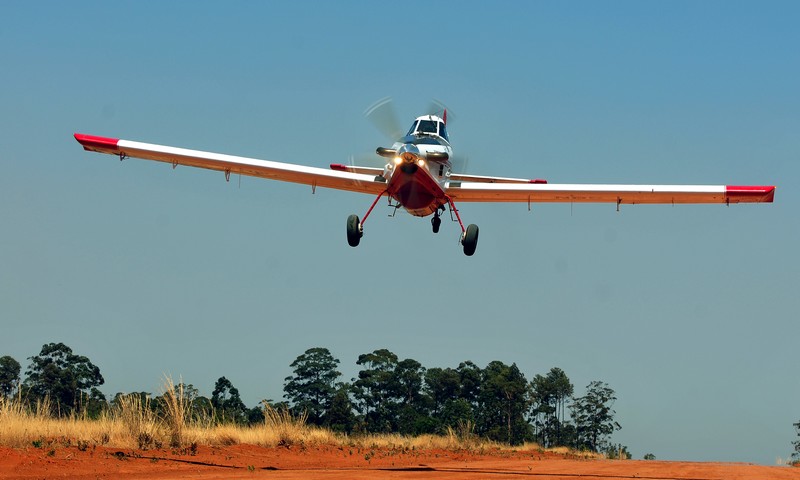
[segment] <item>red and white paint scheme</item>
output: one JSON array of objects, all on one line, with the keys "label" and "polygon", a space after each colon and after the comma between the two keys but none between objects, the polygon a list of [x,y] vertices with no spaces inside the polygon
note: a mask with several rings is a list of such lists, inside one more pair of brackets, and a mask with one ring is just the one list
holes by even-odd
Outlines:
[{"label": "red and white paint scheme", "polygon": [[115,155],[122,159],[131,157],[170,163],[174,168],[180,165],[223,171],[227,180],[231,173],[310,185],[314,188],[321,187],[371,194],[376,197],[362,220],[351,214],[347,221],[347,236],[349,245],[357,247],[363,234],[363,224],[381,197],[386,196],[392,209],[403,208],[413,215],[422,217],[433,215],[431,221],[434,234],[439,231],[442,213],[448,208],[458,222],[461,232],[460,241],[467,256],[474,254],[477,245],[478,227],[472,224],[465,228],[455,202],[519,202],[531,204],[540,202],[642,204],[761,203],[774,201],[775,186],[674,185],[550,184],[544,180],[456,174],[452,169],[453,151],[446,133],[446,110],[441,116],[427,115],[416,118],[407,134],[388,148],[379,147],[375,153],[388,159],[384,168],[378,168],[331,164],[329,169],[262,160],[76,133],[75,137],[85,150]]}]

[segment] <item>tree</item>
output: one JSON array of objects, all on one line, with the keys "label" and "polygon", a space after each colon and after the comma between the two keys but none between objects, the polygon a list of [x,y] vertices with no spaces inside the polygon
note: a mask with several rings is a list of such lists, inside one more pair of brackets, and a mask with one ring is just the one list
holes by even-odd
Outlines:
[{"label": "tree", "polygon": [[593,381],[587,387],[587,393],[582,397],[576,399],[572,405],[573,415],[577,430],[577,446],[597,452],[605,445],[607,437],[611,435],[614,431],[622,428],[614,419],[616,412],[611,408],[616,399],[614,390],[609,387],[605,382]]},{"label": "tree", "polygon": [[528,382],[515,364],[509,366],[499,361],[492,361],[483,371],[482,379],[479,396],[479,409],[478,422],[479,432],[494,440],[504,441],[511,445],[520,444],[526,440],[530,433],[529,424],[523,419],[529,405],[529,386]]},{"label": "tree", "polygon": [[216,381],[210,402],[217,420],[222,422],[245,423],[247,415],[247,409],[240,397],[239,392],[227,378],[223,376]]},{"label": "tree", "polygon": [[457,369],[447,368],[431,368],[426,371],[424,391],[430,400],[430,410],[432,418],[436,420],[436,426],[440,433],[445,433],[448,427],[455,428],[461,425],[474,424],[475,418],[474,414],[480,389],[481,369],[471,362],[462,362]]},{"label": "tree", "polygon": [[398,360],[398,356],[386,349],[380,349],[367,354],[360,355],[356,363],[364,367],[358,374],[358,378],[353,381],[353,394],[356,400],[356,406],[361,414],[365,429],[370,432],[391,432],[397,429],[397,420],[398,406],[395,393],[399,390],[394,373]]},{"label": "tree", "polygon": [[564,434],[572,429],[564,429],[565,419],[565,410],[568,399],[572,397],[574,388],[566,374],[560,368],[554,367],[544,376],[537,374],[531,382],[532,396],[532,413],[537,439],[542,446],[547,447],[570,444],[570,438]]},{"label": "tree", "polygon": [[24,383],[31,400],[41,400],[48,396],[61,413],[69,413],[76,409],[88,404],[92,388],[103,384],[104,380],[98,367],[93,364],[87,357],[74,354],[71,348],[61,343],[50,343],[44,345],[39,355],[29,358],[31,363],[26,372],[27,377]]},{"label": "tree", "polygon": [[411,359],[406,359],[397,363],[393,372],[393,384],[397,390],[393,392],[399,408],[397,429],[401,434],[416,435],[427,433],[433,433],[436,429],[436,421],[427,415],[432,403],[429,396],[423,394],[422,388],[426,369],[418,361]]},{"label": "tree", "polygon": [[351,434],[356,424],[356,418],[353,412],[353,404],[350,398],[351,385],[347,383],[339,383],[331,403],[330,407],[325,414],[323,423],[334,431]]},{"label": "tree", "polygon": [[474,408],[478,405],[483,373],[482,369],[470,361],[466,361],[459,364],[456,370],[459,373],[461,389],[459,397],[467,402]]},{"label": "tree", "polygon": [[19,383],[19,376],[21,369],[20,364],[13,358],[9,356],[0,357],[0,395],[8,397],[12,395]]},{"label": "tree", "polygon": [[440,415],[447,403],[460,397],[461,386],[459,373],[455,370],[451,368],[444,369],[436,367],[428,369],[425,373],[424,383],[424,391],[430,397],[432,404],[432,414]]},{"label": "tree", "polygon": [[[792,459],[793,457],[794,462],[800,462],[800,439],[792,442],[795,450],[792,454]],[[798,437],[800,437],[800,422],[798,422],[793,424],[797,433]]]},{"label": "tree", "polygon": [[333,357],[327,348],[311,348],[301,355],[289,366],[293,368],[293,375],[286,377],[284,387],[285,396],[293,405],[293,409],[298,413],[305,411],[307,413],[309,422],[319,425],[323,424],[323,418],[326,411],[330,408],[336,392],[336,382],[342,373],[336,370],[340,360]]}]

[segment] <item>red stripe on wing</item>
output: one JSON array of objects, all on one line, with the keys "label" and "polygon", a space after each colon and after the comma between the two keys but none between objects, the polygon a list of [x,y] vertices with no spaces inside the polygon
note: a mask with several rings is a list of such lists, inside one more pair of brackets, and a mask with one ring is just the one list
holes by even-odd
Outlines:
[{"label": "red stripe on wing", "polygon": [[118,151],[118,145],[119,139],[75,133],[74,136],[77,141],[88,151],[113,152]]},{"label": "red stripe on wing", "polygon": [[729,201],[736,202],[757,202],[755,203],[765,202],[770,203],[774,201],[775,191],[776,186],[726,186],[726,196]]}]

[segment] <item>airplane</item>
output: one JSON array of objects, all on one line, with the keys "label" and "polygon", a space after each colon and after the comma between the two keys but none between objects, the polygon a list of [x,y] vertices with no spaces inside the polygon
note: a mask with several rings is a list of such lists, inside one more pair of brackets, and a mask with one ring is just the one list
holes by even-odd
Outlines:
[{"label": "airplane", "polygon": [[476,224],[465,226],[455,202],[527,202],[529,207],[533,203],[547,202],[582,203],[616,203],[618,209],[621,204],[703,204],[772,203],[776,186],[685,185],[552,184],[542,179],[509,178],[458,173],[453,170],[453,151],[447,131],[447,108],[440,113],[423,115],[416,118],[407,132],[390,147],[378,147],[375,154],[387,160],[383,168],[332,163],[328,169],[193,150],[107,137],[75,133],[74,137],[86,150],[118,156],[121,160],[130,157],[169,163],[175,168],[179,165],[222,171],[228,181],[230,173],[309,185],[313,192],[319,187],[369,194],[376,197],[362,219],[353,213],[346,220],[347,243],[352,247],[358,246],[364,232],[364,224],[380,199],[385,196],[395,213],[399,207],[416,217],[431,216],[432,233],[438,233],[446,207],[459,224],[461,232],[459,240],[465,255],[472,256],[476,250],[479,232]]}]

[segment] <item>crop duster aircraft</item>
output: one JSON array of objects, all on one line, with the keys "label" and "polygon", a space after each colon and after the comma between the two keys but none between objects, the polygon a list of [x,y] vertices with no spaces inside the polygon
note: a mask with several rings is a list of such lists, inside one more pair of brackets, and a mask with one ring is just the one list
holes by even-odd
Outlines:
[{"label": "crop duster aircraft", "polygon": [[543,202],[588,203],[645,204],[758,203],[774,201],[775,186],[561,184],[550,184],[546,180],[469,175],[453,171],[453,152],[447,133],[447,109],[440,114],[429,114],[416,118],[407,132],[390,147],[377,147],[376,154],[387,159],[384,168],[333,164],[328,169],[234,156],[113,138],[76,133],[75,138],[86,150],[118,156],[121,160],[128,157],[159,161],[172,164],[173,168],[182,165],[222,171],[228,181],[231,173],[310,185],[313,190],[320,187],[363,193],[374,196],[374,200],[364,216],[350,215],[347,220],[347,241],[351,247],[357,247],[363,234],[364,224],[380,198],[386,196],[391,207],[404,209],[412,215],[422,217],[431,216],[432,232],[438,233],[446,207],[461,227],[460,243],[466,256],[474,255],[480,230],[473,223],[465,227],[456,204],[471,202],[521,202],[529,204]]}]

